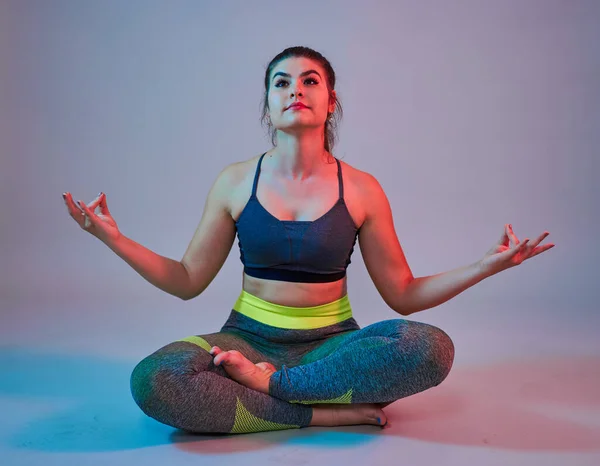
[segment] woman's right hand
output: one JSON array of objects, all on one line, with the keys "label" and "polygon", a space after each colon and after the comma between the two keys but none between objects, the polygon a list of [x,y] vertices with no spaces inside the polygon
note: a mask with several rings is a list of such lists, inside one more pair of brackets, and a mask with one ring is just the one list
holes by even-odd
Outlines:
[{"label": "woman's right hand", "polygon": [[[116,223],[109,211],[106,202],[106,195],[102,192],[97,198],[87,205],[82,201],[74,202],[70,192],[65,192],[63,197],[71,217],[76,221],[81,228],[87,231],[105,243],[117,240],[121,235]],[[99,206],[100,212],[96,215],[95,210]]]}]

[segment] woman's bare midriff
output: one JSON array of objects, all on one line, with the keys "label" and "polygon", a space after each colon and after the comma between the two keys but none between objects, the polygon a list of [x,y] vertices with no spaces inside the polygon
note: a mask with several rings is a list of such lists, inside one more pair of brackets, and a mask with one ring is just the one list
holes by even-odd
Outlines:
[{"label": "woman's bare midriff", "polygon": [[337,300],[341,298],[347,294],[346,277],[335,282],[325,283],[302,283],[267,280],[250,276],[244,273],[243,276],[243,290],[266,301],[285,306],[296,307],[308,307],[317,306]]},{"label": "woman's bare midriff", "polygon": [[[263,207],[275,217],[281,220],[312,220],[320,217],[332,207],[339,197],[336,162],[326,166],[322,175],[307,183],[295,182],[291,183],[272,178],[269,172],[269,152],[263,159],[257,192],[257,197]],[[310,307],[325,304],[339,299],[347,294],[347,276],[335,282],[321,283],[303,283],[269,280],[253,277],[243,273],[242,287],[245,291],[266,301],[281,305],[293,307]],[[250,197],[257,163],[260,155],[249,160],[239,163],[238,181],[230,199],[232,219],[238,219]],[[358,189],[357,179],[363,173],[340,161],[342,165],[342,173],[344,185],[344,200],[355,225],[360,226],[365,217]]]}]

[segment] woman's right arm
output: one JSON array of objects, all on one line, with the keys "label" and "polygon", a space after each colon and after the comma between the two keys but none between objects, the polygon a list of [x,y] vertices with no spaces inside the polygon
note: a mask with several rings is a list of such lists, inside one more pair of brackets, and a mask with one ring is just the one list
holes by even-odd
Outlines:
[{"label": "woman's right arm", "polygon": [[139,274],[151,284],[166,292],[179,298],[184,299],[190,294],[191,287],[190,278],[185,268],[181,262],[157,254],[122,234],[117,240],[105,242],[106,245],[133,268]]},{"label": "woman's right arm", "polygon": [[[79,208],[75,205],[70,194],[66,192],[65,201],[73,218],[87,231],[96,236],[151,284],[166,292],[184,300],[188,300],[202,293],[218,273],[228,256],[235,237],[235,224],[229,211],[228,200],[232,187],[230,165],[219,174],[210,191],[206,200],[202,218],[182,260],[178,261],[157,254],[120,233],[106,205],[106,196],[102,194],[88,206],[84,202],[79,203]],[[94,214],[96,207],[100,207],[100,213]],[[86,215],[82,215],[82,209]]]}]

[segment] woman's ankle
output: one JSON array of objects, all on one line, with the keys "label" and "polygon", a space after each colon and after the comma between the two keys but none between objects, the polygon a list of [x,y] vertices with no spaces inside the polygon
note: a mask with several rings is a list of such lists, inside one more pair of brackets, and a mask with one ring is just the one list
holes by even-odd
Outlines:
[{"label": "woman's ankle", "polygon": [[374,404],[351,404],[337,405],[327,404],[323,406],[318,406],[312,405],[313,411],[313,415],[310,426],[340,426],[369,424],[376,425],[382,425],[386,422],[387,418],[384,412]]},{"label": "woman's ankle", "polygon": [[312,418],[309,426],[326,426],[330,427],[335,425],[334,422],[335,417],[334,414],[334,408],[326,406],[316,406],[312,405]]}]

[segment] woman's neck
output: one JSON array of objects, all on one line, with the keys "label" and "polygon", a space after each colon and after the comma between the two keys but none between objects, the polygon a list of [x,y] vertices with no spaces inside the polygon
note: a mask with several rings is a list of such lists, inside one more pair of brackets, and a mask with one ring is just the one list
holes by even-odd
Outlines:
[{"label": "woman's neck", "polygon": [[319,174],[327,163],[329,153],[324,148],[323,138],[314,137],[309,134],[293,135],[280,132],[278,134],[277,145],[273,150],[268,152],[268,156],[274,159],[271,166],[276,176],[295,181],[302,181]]}]

